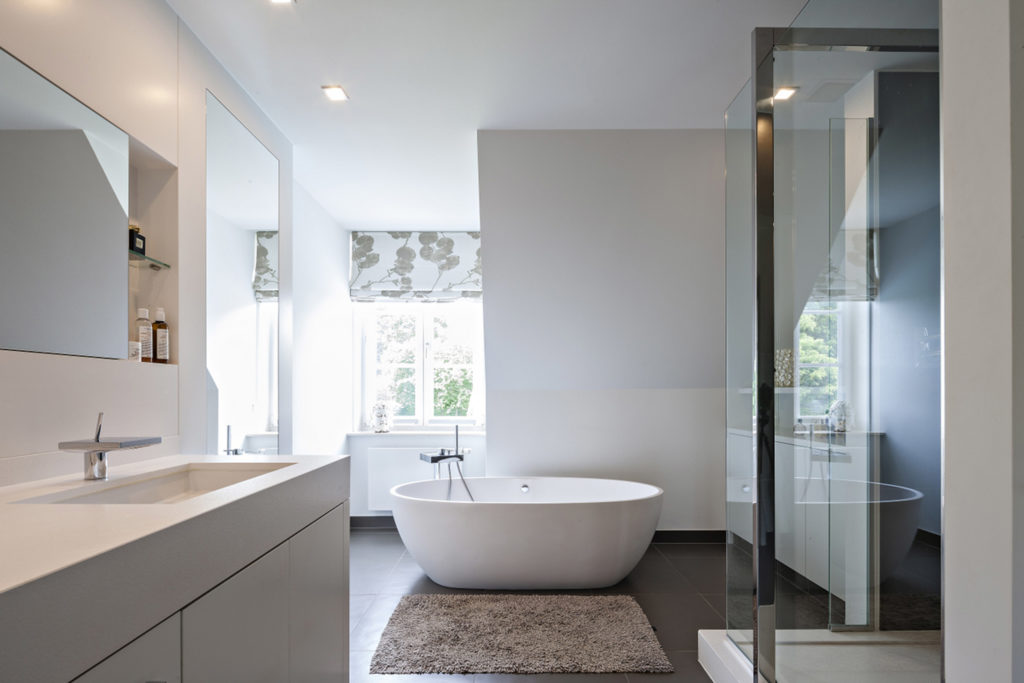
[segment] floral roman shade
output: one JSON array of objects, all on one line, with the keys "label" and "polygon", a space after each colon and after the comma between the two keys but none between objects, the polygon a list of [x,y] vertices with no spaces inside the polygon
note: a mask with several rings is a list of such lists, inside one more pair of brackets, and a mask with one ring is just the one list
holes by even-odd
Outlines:
[{"label": "floral roman shade", "polygon": [[256,231],[255,236],[255,261],[252,284],[255,297],[258,302],[269,301],[278,301],[279,292],[278,257],[278,231]]},{"label": "floral roman shade", "polygon": [[354,301],[408,300],[429,301],[448,301],[466,298],[482,297],[481,243],[480,232],[435,231],[425,232],[352,232],[352,244],[350,294]]}]

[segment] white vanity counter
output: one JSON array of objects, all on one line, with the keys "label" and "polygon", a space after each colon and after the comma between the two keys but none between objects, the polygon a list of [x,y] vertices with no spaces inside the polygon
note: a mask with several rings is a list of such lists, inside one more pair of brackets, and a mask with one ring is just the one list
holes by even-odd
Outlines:
[{"label": "white vanity counter", "polygon": [[[161,622],[342,504],[349,496],[349,458],[345,456],[174,456],[118,466],[114,452],[107,482],[83,482],[81,473],[0,488],[0,643],[0,681],[68,681]],[[236,464],[240,462],[287,465],[177,502],[138,504],[59,503],[22,503],[25,498],[56,498],[82,487],[108,488],[150,472],[193,464]]]}]

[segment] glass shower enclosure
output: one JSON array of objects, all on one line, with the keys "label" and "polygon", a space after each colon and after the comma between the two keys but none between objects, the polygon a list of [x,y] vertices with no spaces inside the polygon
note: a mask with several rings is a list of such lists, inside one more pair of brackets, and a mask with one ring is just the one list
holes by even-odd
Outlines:
[{"label": "glass shower enclosure", "polygon": [[767,682],[941,680],[938,489],[939,485],[938,341],[939,277],[938,34],[930,29],[790,29],[756,29],[753,38],[753,75],[725,115],[727,288],[727,633]]}]

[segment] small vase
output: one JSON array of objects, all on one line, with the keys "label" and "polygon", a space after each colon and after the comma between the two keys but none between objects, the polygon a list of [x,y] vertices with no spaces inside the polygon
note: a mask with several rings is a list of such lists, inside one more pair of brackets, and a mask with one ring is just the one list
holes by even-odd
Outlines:
[{"label": "small vase", "polygon": [[371,419],[373,433],[386,433],[390,432],[392,424],[392,407],[390,402],[384,401],[379,401],[373,405]]}]

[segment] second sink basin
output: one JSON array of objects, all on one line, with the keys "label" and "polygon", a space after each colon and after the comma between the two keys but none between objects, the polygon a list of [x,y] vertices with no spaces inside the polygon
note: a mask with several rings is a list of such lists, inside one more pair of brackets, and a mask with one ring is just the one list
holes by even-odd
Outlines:
[{"label": "second sink basin", "polygon": [[97,482],[88,482],[74,488],[18,501],[18,503],[111,504],[159,504],[180,502],[286,467],[295,463],[281,462],[210,462],[204,463],[191,463],[119,479]]}]

